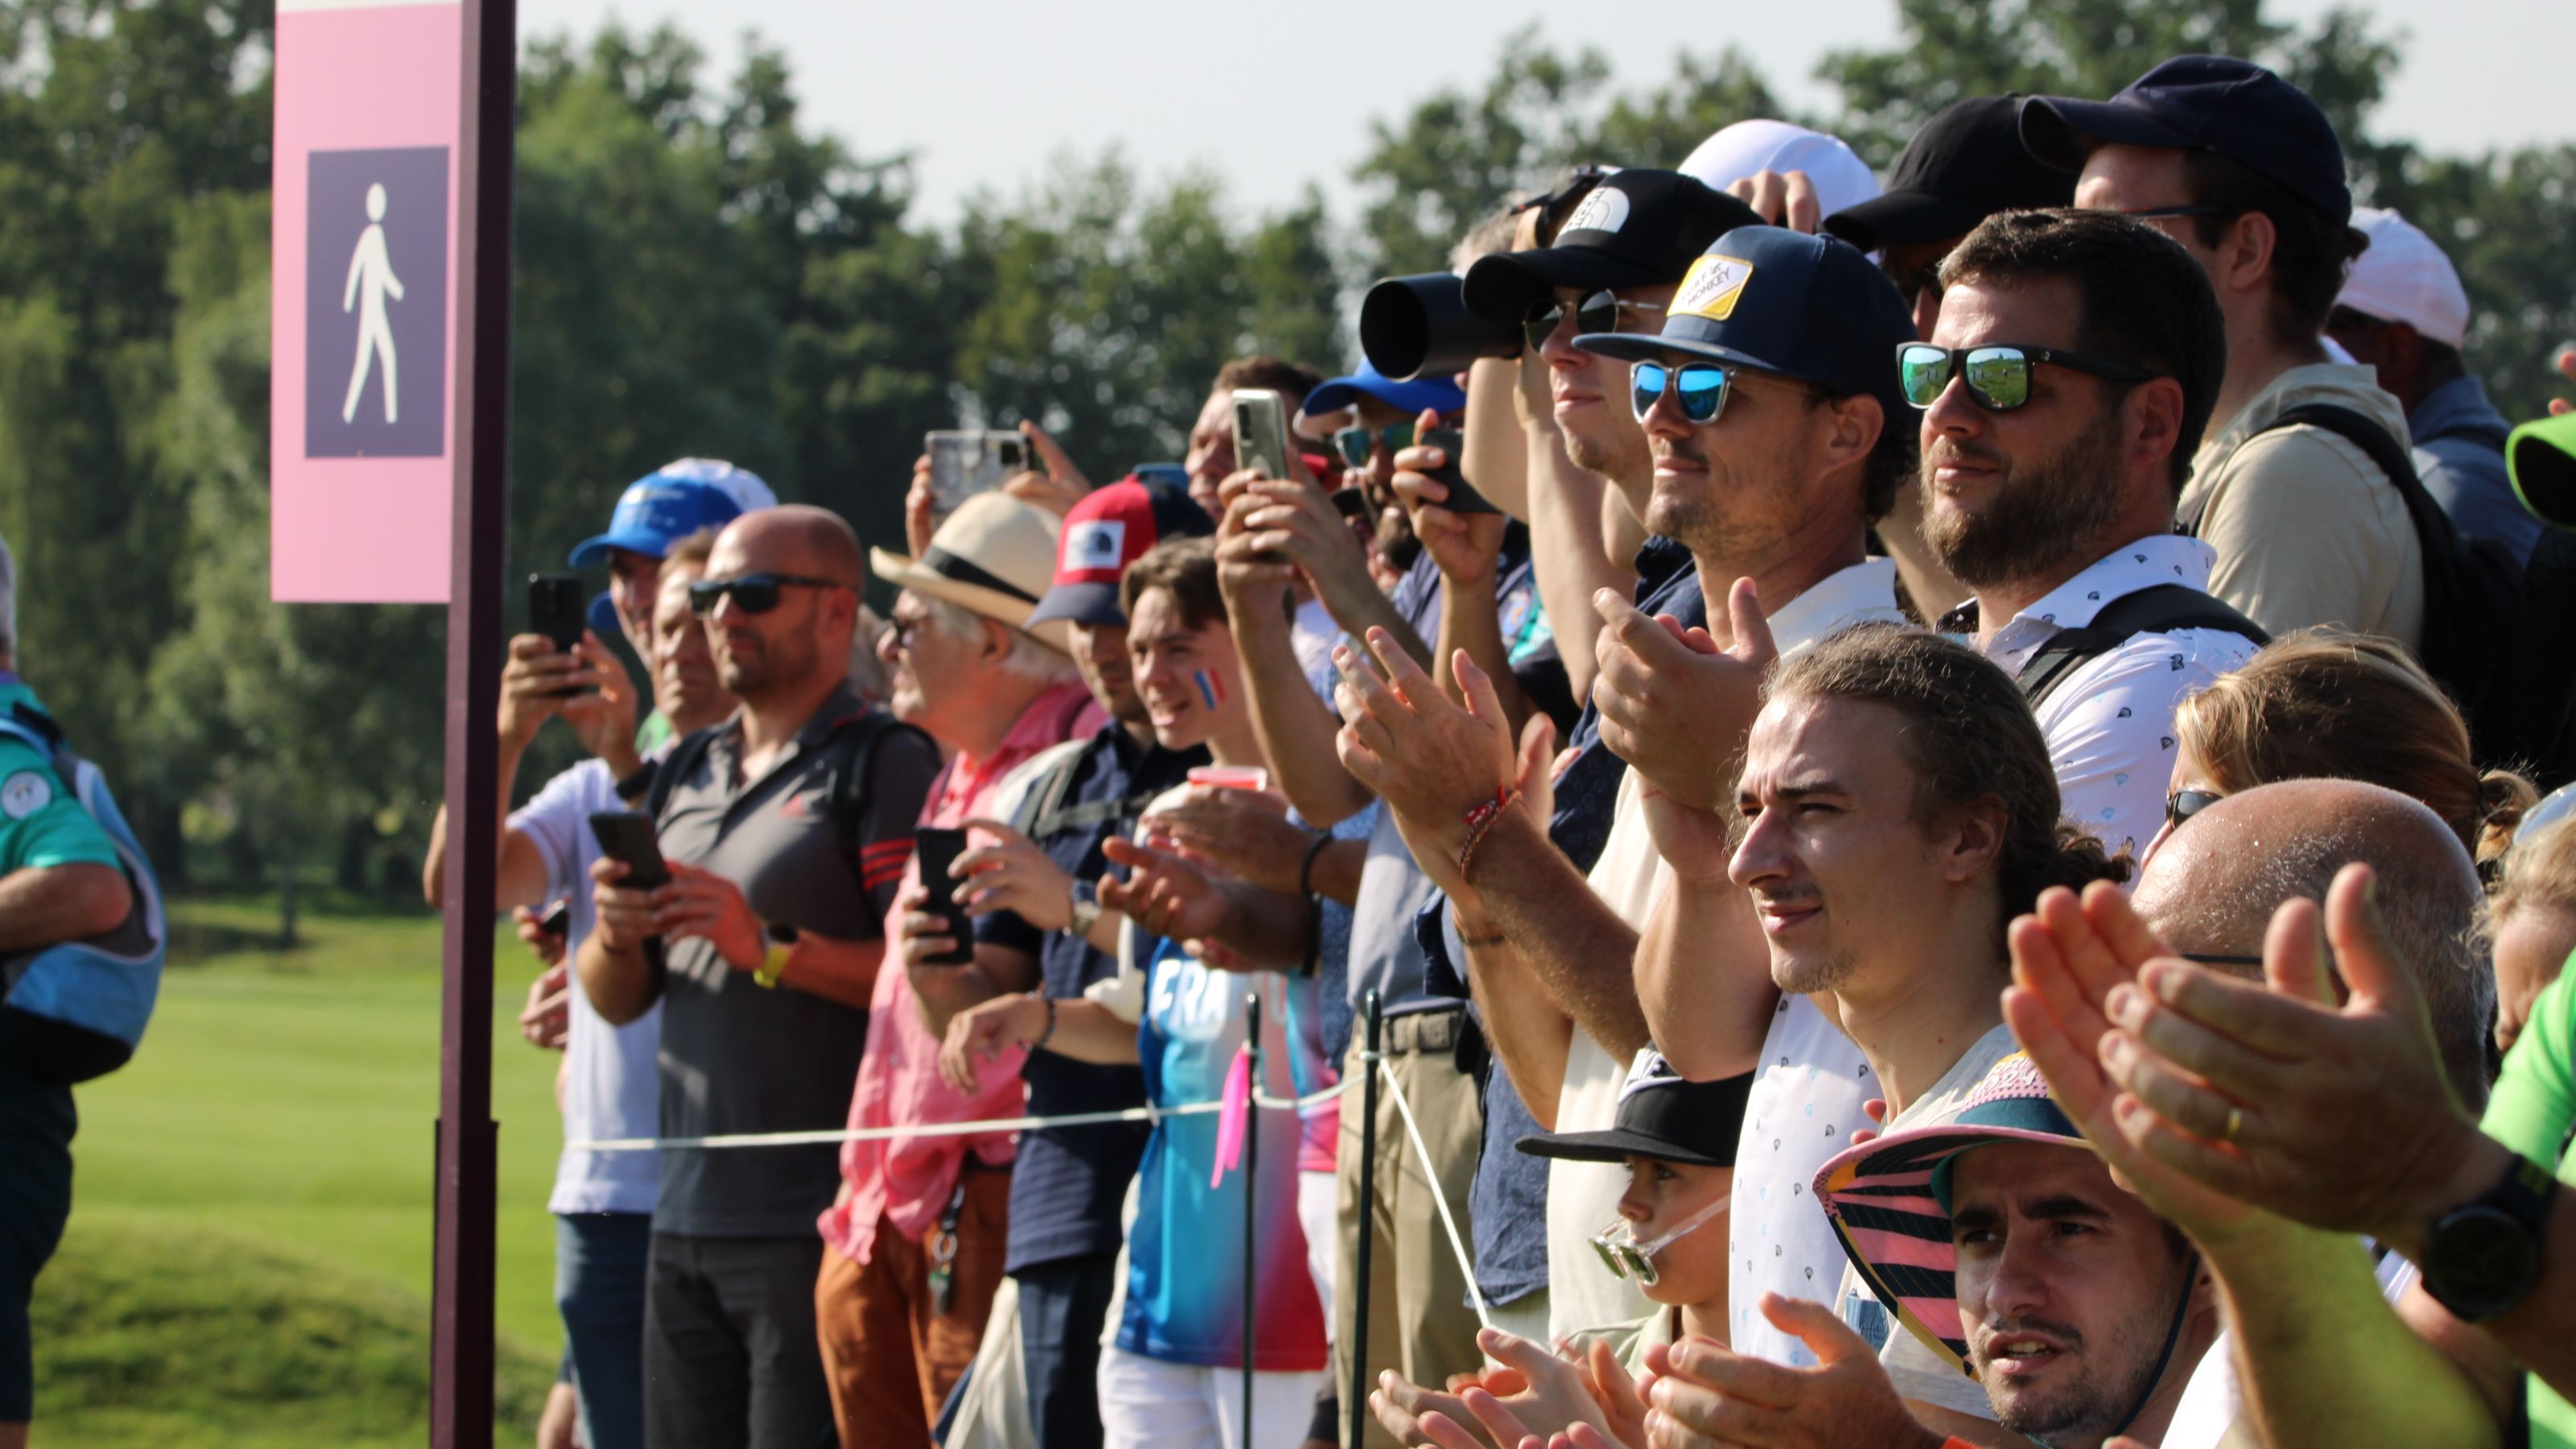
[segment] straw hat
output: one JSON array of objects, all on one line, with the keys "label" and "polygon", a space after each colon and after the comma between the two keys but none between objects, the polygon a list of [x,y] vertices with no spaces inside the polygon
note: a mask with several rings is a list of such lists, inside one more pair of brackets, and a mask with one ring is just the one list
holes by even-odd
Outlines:
[{"label": "straw hat", "polygon": [[1059,651],[1068,650],[1068,627],[1063,621],[1043,622],[1032,628],[1027,622],[1052,582],[1061,523],[1054,514],[996,491],[970,496],[937,530],[921,559],[878,549],[871,550],[870,570],[884,582],[966,608],[979,615],[1031,633]]}]

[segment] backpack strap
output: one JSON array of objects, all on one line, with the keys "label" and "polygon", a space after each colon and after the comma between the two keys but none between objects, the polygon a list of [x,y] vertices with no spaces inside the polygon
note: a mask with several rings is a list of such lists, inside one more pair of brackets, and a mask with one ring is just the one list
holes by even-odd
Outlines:
[{"label": "backpack strap", "polygon": [[2456,532],[2422,484],[2411,455],[2380,423],[2351,408],[2327,403],[2308,403],[2287,409],[2255,435],[2298,426],[2312,426],[2335,434],[2360,449],[2399,491],[2424,546],[2429,550],[2437,538],[2445,539]]},{"label": "backpack strap", "polygon": [[868,790],[875,756],[888,737],[904,732],[919,738],[936,756],[937,746],[926,733],[895,718],[888,710],[874,706],[835,724],[828,745],[833,757],[828,807],[846,853],[855,859],[863,844],[860,835],[869,797]]},{"label": "backpack strap", "polygon": [[2102,607],[2088,626],[2058,630],[2025,664],[2017,679],[2027,702],[2035,709],[2082,664],[2108,653],[2140,634],[2167,634],[2192,629],[2232,632],[2260,647],[2270,641],[2267,633],[2250,619],[2209,594],[2182,584],[2163,584],[2127,594]]}]

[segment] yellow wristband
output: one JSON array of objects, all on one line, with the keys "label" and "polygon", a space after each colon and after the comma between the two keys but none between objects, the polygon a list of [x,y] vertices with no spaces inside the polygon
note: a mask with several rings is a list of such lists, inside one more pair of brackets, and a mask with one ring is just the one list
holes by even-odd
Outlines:
[{"label": "yellow wristband", "polygon": [[792,943],[772,941],[763,962],[752,971],[755,984],[764,989],[772,989],[778,986],[783,979],[787,960],[793,949]]}]

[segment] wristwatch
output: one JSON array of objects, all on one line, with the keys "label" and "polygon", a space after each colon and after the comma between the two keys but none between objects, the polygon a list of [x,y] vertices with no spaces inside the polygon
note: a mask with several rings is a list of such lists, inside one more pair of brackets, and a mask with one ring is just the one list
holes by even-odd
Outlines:
[{"label": "wristwatch", "polygon": [[794,927],[785,925],[770,925],[764,931],[765,949],[763,962],[752,972],[755,984],[764,989],[775,989],[782,980],[787,961],[793,950],[798,935]]},{"label": "wristwatch", "polygon": [[2473,1324],[2487,1322],[2517,1305],[2539,1281],[2549,1205],[2560,1184],[2555,1176],[2518,1153],[2503,1180],[2482,1195],[2438,1218],[2427,1232],[2420,1265],[2425,1291],[2461,1321]]},{"label": "wristwatch", "polygon": [[1076,878],[1069,887],[1069,918],[1063,934],[1076,939],[1084,939],[1101,914],[1102,908],[1097,898],[1097,888],[1095,883]]}]

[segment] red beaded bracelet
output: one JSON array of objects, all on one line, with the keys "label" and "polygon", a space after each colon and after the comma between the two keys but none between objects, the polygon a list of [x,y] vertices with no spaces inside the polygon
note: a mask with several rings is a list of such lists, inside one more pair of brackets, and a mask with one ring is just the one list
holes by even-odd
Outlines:
[{"label": "red beaded bracelet", "polygon": [[1507,785],[1497,789],[1494,797],[1473,807],[1463,817],[1468,834],[1460,852],[1459,867],[1461,880],[1471,880],[1471,866],[1474,853],[1495,822],[1517,797],[1517,792]]}]

